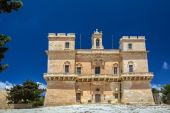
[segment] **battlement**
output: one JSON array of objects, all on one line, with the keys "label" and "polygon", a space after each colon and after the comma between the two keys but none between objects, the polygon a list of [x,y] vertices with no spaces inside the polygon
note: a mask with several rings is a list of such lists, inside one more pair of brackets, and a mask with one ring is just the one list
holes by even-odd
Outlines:
[{"label": "battlement", "polygon": [[121,37],[120,41],[125,40],[130,40],[128,39],[133,40],[140,39],[145,40],[145,36],[122,36],[122,39]]},{"label": "battlement", "polygon": [[48,37],[75,37],[75,33],[50,33],[49,32]]}]

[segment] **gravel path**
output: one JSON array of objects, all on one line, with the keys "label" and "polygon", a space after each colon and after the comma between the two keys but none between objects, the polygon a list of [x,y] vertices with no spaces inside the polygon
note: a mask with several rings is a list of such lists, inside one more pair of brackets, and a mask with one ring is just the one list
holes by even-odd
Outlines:
[{"label": "gravel path", "polygon": [[31,109],[14,109],[0,110],[0,113],[170,113],[170,106],[161,105],[159,106],[141,106],[123,105],[119,105],[101,104],[88,104],[86,105],[74,105],[64,106],[50,107],[46,107]]}]

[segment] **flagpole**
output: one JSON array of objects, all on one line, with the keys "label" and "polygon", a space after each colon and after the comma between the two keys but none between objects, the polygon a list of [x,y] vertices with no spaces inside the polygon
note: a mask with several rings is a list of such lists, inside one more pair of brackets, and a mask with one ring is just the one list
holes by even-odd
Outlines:
[{"label": "flagpole", "polygon": [[113,34],[112,36],[112,50],[113,48]]},{"label": "flagpole", "polygon": [[81,32],[80,34],[80,50],[81,48]]}]

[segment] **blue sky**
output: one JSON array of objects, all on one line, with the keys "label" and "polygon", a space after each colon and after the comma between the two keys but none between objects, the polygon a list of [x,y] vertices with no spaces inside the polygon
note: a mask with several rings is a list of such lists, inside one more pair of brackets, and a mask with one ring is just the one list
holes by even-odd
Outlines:
[{"label": "blue sky", "polygon": [[[49,0],[51,1],[43,0],[23,0],[24,5],[19,11],[8,14],[0,14],[0,33],[8,35],[12,37],[12,41],[8,44],[9,50],[5,55],[4,62],[9,64],[9,68],[7,70],[0,74],[0,81],[4,82],[8,81],[15,84],[21,83],[25,80],[29,79],[40,82],[45,83],[43,79],[43,73],[47,71],[47,57],[44,52],[47,48],[47,36],[49,32],[75,32],[78,36],[81,32],[82,38],[82,48],[91,48],[91,35],[93,31],[97,28],[103,31],[103,44],[106,49],[113,47],[112,46],[111,42],[113,34],[114,42],[114,48],[118,48],[119,39],[124,35],[146,35],[147,49],[150,51],[148,56],[149,62],[149,70],[154,73],[155,76],[152,82],[154,84],[163,84],[170,83],[170,51],[169,53],[170,43],[170,1],[168,0]],[[76,48],[79,48],[79,38],[76,39]]]}]

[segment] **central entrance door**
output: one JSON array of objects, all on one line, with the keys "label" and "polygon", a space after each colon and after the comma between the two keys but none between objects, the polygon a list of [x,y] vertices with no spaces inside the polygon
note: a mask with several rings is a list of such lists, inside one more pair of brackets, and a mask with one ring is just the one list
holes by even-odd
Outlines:
[{"label": "central entrance door", "polygon": [[101,101],[101,95],[99,94],[95,94],[95,101],[96,103],[100,103]]}]

